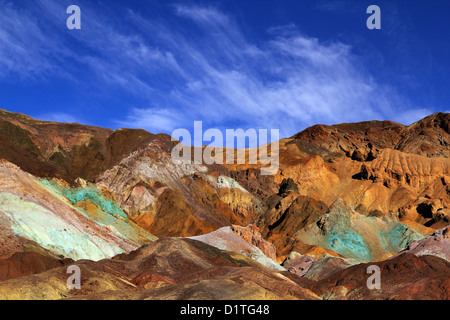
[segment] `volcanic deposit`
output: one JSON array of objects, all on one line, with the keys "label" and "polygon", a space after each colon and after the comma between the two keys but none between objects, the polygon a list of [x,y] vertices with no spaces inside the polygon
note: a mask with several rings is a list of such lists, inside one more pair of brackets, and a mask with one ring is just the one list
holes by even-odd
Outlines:
[{"label": "volcanic deposit", "polygon": [[[132,129],[113,130],[72,123],[60,123],[37,120],[25,115],[0,110],[0,299],[214,299],[298,299],[309,300],[332,299],[450,299],[450,113],[436,113],[408,126],[389,121],[375,121],[328,126],[316,125],[278,142],[279,171],[273,175],[261,175],[264,164],[240,164],[174,163],[170,153],[177,143],[167,135]],[[367,287],[367,268],[375,265],[381,270],[381,289],[372,290]],[[79,266],[81,273],[81,289],[67,287],[68,266]]]}]

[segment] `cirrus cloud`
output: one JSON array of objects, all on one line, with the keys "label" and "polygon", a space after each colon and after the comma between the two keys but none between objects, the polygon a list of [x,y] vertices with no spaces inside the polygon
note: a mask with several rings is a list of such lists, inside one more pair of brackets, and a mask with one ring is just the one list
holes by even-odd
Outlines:
[{"label": "cirrus cloud", "polygon": [[[83,95],[89,91],[88,99],[125,102],[119,116],[110,115],[110,122],[119,127],[143,128],[153,132],[171,133],[176,128],[192,128],[194,120],[204,120],[204,127],[227,128],[256,128],[279,129],[282,137],[290,136],[310,125],[387,119],[407,123],[431,112],[427,108],[416,106],[393,87],[376,80],[365,67],[363,59],[355,54],[351,45],[337,41],[324,41],[304,34],[292,23],[283,26],[275,25],[268,29],[264,39],[256,39],[249,36],[234,17],[217,7],[179,4],[168,4],[169,12],[163,19],[126,8],[116,11],[81,0],[83,26],[81,31],[68,33],[61,26],[60,12],[65,12],[66,1],[40,0],[33,3],[34,9],[22,10],[11,4],[0,1],[4,5],[0,15],[0,78],[38,80],[49,78],[66,81]],[[47,11],[46,19],[40,19],[32,13]]]}]

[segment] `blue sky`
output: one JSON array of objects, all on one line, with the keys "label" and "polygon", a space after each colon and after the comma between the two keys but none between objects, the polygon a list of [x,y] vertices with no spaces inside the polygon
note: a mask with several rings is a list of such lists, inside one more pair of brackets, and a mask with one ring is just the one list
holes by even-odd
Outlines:
[{"label": "blue sky", "polygon": [[[116,129],[121,127],[142,128],[154,133],[163,132],[170,133],[177,128],[191,129],[195,120],[202,120],[204,128],[280,129],[281,137],[290,136],[311,125],[386,119],[409,124],[431,113],[450,110],[450,42],[447,38],[450,33],[450,3],[444,0],[424,1],[347,1],[295,0],[154,1],[15,0],[11,1],[0,0],[0,108],[27,114],[40,119],[88,124]],[[368,30],[366,9],[371,3],[381,7],[382,30]],[[68,30],[66,8],[73,3],[81,8],[82,30]]]}]

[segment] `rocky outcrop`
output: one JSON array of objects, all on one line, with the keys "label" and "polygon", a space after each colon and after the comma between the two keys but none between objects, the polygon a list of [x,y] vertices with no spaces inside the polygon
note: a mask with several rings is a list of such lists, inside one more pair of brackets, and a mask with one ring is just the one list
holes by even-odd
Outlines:
[{"label": "rocky outcrop", "polygon": [[279,272],[268,268],[238,253],[222,251],[205,243],[189,239],[167,238],[149,244],[129,254],[120,255],[113,260],[108,259],[97,262],[83,261],[75,263],[81,270],[81,290],[69,290],[66,285],[67,275],[65,267],[52,269],[37,275],[23,277],[0,282],[0,298],[5,299],[59,299],[63,298],[84,299],[199,299],[319,299],[317,296]]},{"label": "rocky outcrop", "polygon": [[283,198],[276,195],[268,199],[268,209],[258,223],[261,228],[263,236],[270,240],[277,248],[279,254],[282,255],[286,254],[286,250],[289,246],[290,241],[293,244],[292,240],[297,231],[314,222],[322,215],[326,212],[328,208],[325,204],[310,197],[297,195],[299,194],[291,193]]},{"label": "rocky outcrop", "polygon": [[[390,148],[410,154],[422,155],[426,157],[439,157],[450,158],[450,153],[449,149],[450,141],[450,134],[449,130],[450,116],[448,113],[436,113],[425,118],[409,126],[405,126],[391,121],[371,121],[358,123],[342,124],[330,126],[321,125],[317,125],[307,129],[293,136],[293,143],[301,142],[297,145],[308,154],[318,154],[325,158],[335,153],[344,155],[356,161],[371,161],[375,159],[381,150]],[[313,147],[308,148],[301,144],[304,143],[312,145],[323,150],[320,154],[315,151]]]},{"label": "rocky outcrop", "polygon": [[412,243],[406,248],[399,253],[399,255],[410,253],[418,256],[431,255],[439,257],[446,260],[450,263],[450,226],[445,227],[445,228],[438,230],[432,235],[426,238]]},{"label": "rocky outcrop", "polygon": [[408,185],[412,188],[422,190],[427,186],[433,184],[436,180],[444,186],[446,177],[450,174],[450,160],[443,158],[428,158],[421,156],[408,154],[391,149],[384,149],[374,161],[362,165],[358,178],[382,183],[388,187],[404,185]]},{"label": "rocky outcrop", "polygon": [[143,130],[121,129],[115,131],[108,129],[83,125],[76,123],[60,123],[37,120],[22,114],[18,114],[0,110],[0,157],[16,164],[26,171],[38,177],[61,177],[72,181],[79,177],[90,181],[97,175],[116,164],[141,144],[152,140],[157,137],[161,139],[166,139],[170,144],[170,137],[166,135],[160,135],[156,136]]},{"label": "rocky outcrop", "polygon": [[[380,262],[356,265],[336,273],[328,278],[319,281],[309,286],[311,290],[324,299],[351,300],[411,300],[448,300],[450,290],[450,263],[447,261],[435,256],[422,256],[418,257],[412,254],[404,254],[391,259]],[[368,289],[367,282],[370,275],[367,273],[368,267],[372,265],[378,266],[380,269],[381,289]]]},{"label": "rocky outcrop", "polygon": [[283,261],[282,265],[284,268],[300,277],[306,274],[313,264],[317,261],[314,257],[308,256],[304,256],[294,251],[292,251],[287,258]]},{"label": "rocky outcrop", "polygon": [[61,260],[34,252],[15,252],[13,255],[6,259],[0,259],[0,282],[11,279],[44,272],[48,270],[69,265],[74,261],[70,259]]},{"label": "rocky outcrop", "polygon": [[[258,246],[252,244],[252,238],[255,239],[255,236],[248,236],[250,235],[242,230],[236,232],[233,227],[225,227],[208,234],[193,237],[189,238],[191,239],[203,242],[215,247],[221,250],[232,251],[242,254],[270,268],[280,271],[286,271],[273,260],[273,250],[268,243],[262,243],[261,239],[259,239],[259,245],[263,247],[266,251],[270,248],[270,254],[272,257],[267,256]],[[256,236],[258,238],[261,236]]]},{"label": "rocky outcrop", "polygon": [[21,239],[28,239],[56,256],[71,258],[75,260],[84,259],[99,260],[105,258],[110,258],[120,253],[134,250],[143,244],[156,238],[130,221],[123,212],[111,199],[107,199],[96,187],[92,189],[73,189],[68,186],[66,190],[60,189],[57,184],[52,184],[47,180],[40,180],[24,172],[16,166],[3,160],[0,164],[0,218],[2,222],[0,237],[2,244],[2,256],[7,257],[15,252],[19,252],[24,250]]},{"label": "rocky outcrop", "polygon": [[315,281],[319,281],[330,277],[335,274],[352,266],[360,263],[359,261],[350,259],[345,259],[328,255],[327,255],[312,263],[306,271],[303,276],[308,279]]},{"label": "rocky outcrop", "polygon": [[253,225],[250,225],[246,227],[236,226],[238,225],[234,225],[230,228],[240,237],[246,241],[250,244],[260,249],[265,255],[273,260],[276,260],[276,249],[274,245],[266,241],[259,232],[259,228]]},{"label": "rocky outcrop", "polygon": [[424,239],[425,235],[419,233],[400,223],[394,218],[386,218],[366,217],[358,213],[341,200],[337,200],[330,208],[328,212],[320,218],[316,222],[298,231],[295,236],[299,240],[304,243],[320,246],[333,251],[345,257],[365,261],[371,261],[383,258],[389,254],[395,253],[406,247],[414,241]]},{"label": "rocky outcrop", "polygon": [[[101,174],[96,180],[97,185],[108,189],[114,194],[119,205],[126,211],[128,215],[142,227],[159,237],[174,236],[191,236],[207,233],[221,227],[233,224],[245,225],[252,222],[261,209],[260,200],[250,193],[231,177],[223,175],[218,171],[212,171],[214,168],[201,164],[184,164],[178,165],[171,161],[170,148],[157,138],[148,144],[138,149],[122,160],[119,164]],[[221,169],[225,174],[229,174],[226,169]]]}]

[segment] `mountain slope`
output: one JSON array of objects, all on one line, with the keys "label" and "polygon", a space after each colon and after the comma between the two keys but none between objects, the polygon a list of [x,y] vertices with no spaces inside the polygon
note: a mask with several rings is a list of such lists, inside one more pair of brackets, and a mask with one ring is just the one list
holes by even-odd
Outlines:
[{"label": "mountain slope", "polygon": [[[450,221],[449,124],[450,114],[437,113],[408,126],[386,121],[311,127],[290,138],[279,141],[280,170],[272,176],[261,175],[262,164],[175,164],[170,157],[174,144],[168,135],[155,135],[142,130],[121,129],[117,130],[36,120],[27,116],[0,110],[0,174],[0,268],[4,273],[0,287],[0,296],[8,298],[87,298],[178,299],[196,298],[335,299],[431,297],[444,298],[448,285],[448,245],[446,229]],[[413,278],[388,278],[389,290],[382,294],[368,293],[363,286],[365,262],[376,263],[387,270],[400,265],[398,273],[413,268]],[[69,292],[65,286],[67,263],[76,263],[85,269],[82,292]],[[348,283],[349,270],[363,273]],[[431,288],[423,288],[428,280]]]},{"label": "mountain slope", "polygon": [[[102,209],[99,203],[103,199],[104,203],[109,203],[101,194],[90,190],[86,193],[91,193],[91,201],[94,194],[98,203],[90,201],[91,211],[86,211],[77,203],[73,203],[67,198],[58,192],[45,180],[41,180],[21,170],[16,166],[3,160],[0,163],[0,215],[2,222],[2,231],[0,235],[2,242],[2,256],[7,257],[16,252],[22,250],[24,239],[32,241],[55,255],[75,259],[87,259],[98,260],[136,249],[144,243],[156,239],[156,238],[130,221],[126,216],[114,216],[114,212]],[[83,194],[87,191],[81,189],[77,190]],[[87,206],[86,199],[79,199],[84,201]]]}]

